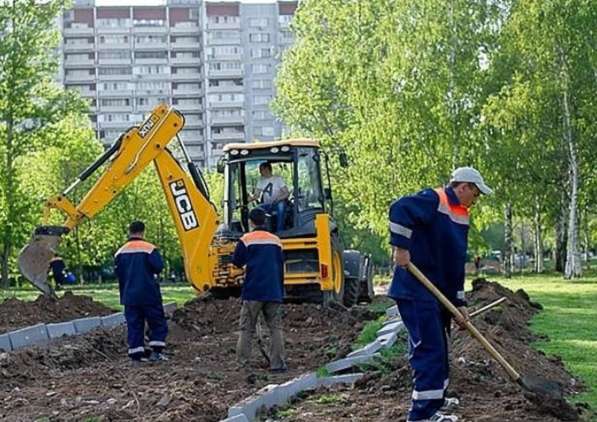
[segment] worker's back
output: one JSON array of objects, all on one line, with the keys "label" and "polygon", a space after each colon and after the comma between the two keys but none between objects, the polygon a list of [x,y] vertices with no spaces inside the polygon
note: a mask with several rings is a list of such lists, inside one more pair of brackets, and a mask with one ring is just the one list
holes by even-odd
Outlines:
[{"label": "worker's back", "polygon": [[121,304],[126,305],[143,305],[160,304],[162,300],[159,285],[154,276],[163,270],[163,261],[156,247],[152,244],[141,239],[132,238],[118,250],[115,256],[115,269],[119,282]]},{"label": "worker's back", "polygon": [[279,238],[273,234],[266,231],[258,229],[244,235],[240,240],[233,257],[234,264],[240,267],[246,265],[245,278],[242,289],[242,296],[243,300],[270,302],[282,302],[284,295],[283,281],[284,277],[284,263],[281,242]]}]

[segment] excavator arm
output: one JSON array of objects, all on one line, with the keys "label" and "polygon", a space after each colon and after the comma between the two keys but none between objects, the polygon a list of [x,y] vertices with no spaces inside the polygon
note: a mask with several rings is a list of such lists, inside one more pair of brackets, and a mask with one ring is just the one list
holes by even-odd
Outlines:
[{"label": "excavator arm", "polygon": [[[46,295],[55,295],[47,280],[49,263],[55,252],[61,237],[85,220],[93,218],[139,175],[149,164],[154,163],[180,240],[187,278],[197,290],[202,291],[209,287],[208,250],[217,227],[217,215],[214,205],[210,202],[207,188],[200,172],[190,160],[182,142],[181,146],[188,162],[188,174],[165,146],[184,128],[184,118],[179,112],[165,105],[158,105],[141,126],[132,128],[122,135],[117,142],[79,176],[77,180],[61,194],[47,200],[44,211],[44,225],[37,227],[29,244],[22,249],[18,259],[19,268],[22,274]],[[108,161],[97,181],[78,204],[73,204],[67,197],[68,193]],[[52,209],[60,210],[66,217],[62,226],[46,226]]]}]

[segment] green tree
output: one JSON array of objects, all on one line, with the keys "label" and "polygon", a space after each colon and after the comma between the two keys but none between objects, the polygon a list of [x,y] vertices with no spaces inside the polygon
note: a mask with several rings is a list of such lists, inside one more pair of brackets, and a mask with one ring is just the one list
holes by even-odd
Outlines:
[{"label": "green tree", "polygon": [[274,105],[275,112],[297,133],[319,138],[328,151],[343,150],[350,156],[351,166],[343,172],[333,169],[336,200],[344,204],[342,217],[346,225],[378,236],[377,244],[386,244],[388,206],[393,198],[425,186],[436,186],[447,181],[451,170],[457,165],[476,164],[480,111],[485,96],[481,86],[487,73],[480,55],[494,43],[496,23],[500,18],[499,9],[494,4],[480,1],[452,1],[448,3],[432,0],[417,1],[365,0],[354,2],[335,0],[302,1],[292,26],[297,42],[285,55],[277,80],[278,95]]},{"label": "green tree", "polygon": [[5,287],[8,283],[10,259],[18,237],[20,216],[27,211],[26,206],[27,202],[18,183],[17,161],[28,153],[46,148],[54,142],[53,125],[71,114],[77,115],[86,107],[75,95],[71,95],[58,88],[53,82],[57,69],[57,58],[53,52],[58,45],[59,35],[55,23],[55,19],[65,5],[64,1],[53,0],[40,4],[34,0],[14,0],[0,3],[0,88],[0,207],[0,224],[3,228],[1,238],[1,255],[0,262],[2,279]]}]

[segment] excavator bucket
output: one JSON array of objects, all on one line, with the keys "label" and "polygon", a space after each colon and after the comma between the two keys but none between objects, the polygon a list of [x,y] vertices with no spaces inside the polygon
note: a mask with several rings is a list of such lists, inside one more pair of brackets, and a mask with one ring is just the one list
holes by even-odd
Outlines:
[{"label": "excavator bucket", "polygon": [[67,228],[60,226],[39,226],[36,229],[29,243],[22,248],[18,258],[18,267],[23,276],[29,281],[46,296],[55,296],[54,291],[47,281],[50,262],[54,256],[62,235],[68,232]]}]

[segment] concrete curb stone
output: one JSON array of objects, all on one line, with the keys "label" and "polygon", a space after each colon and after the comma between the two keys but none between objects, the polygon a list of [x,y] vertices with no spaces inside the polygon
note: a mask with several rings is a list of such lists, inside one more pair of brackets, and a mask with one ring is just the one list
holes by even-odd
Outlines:
[{"label": "concrete curb stone", "polygon": [[48,343],[50,339],[47,329],[46,324],[41,323],[35,325],[14,331],[8,333],[12,345],[13,351],[24,347],[31,346],[44,345]]},{"label": "concrete curb stone", "polygon": [[74,325],[77,334],[82,334],[97,328],[101,326],[101,317],[88,317],[86,318],[81,318],[73,320],[72,322]]},{"label": "concrete curb stone", "polygon": [[0,335],[0,347],[4,352],[8,352],[13,350],[12,344],[10,338],[9,333],[5,333],[5,334]]},{"label": "concrete curb stone", "polygon": [[71,336],[76,334],[75,325],[71,322],[65,322],[61,323],[52,323],[46,324],[47,331],[50,339],[55,339],[59,338],[63,336]]}]

